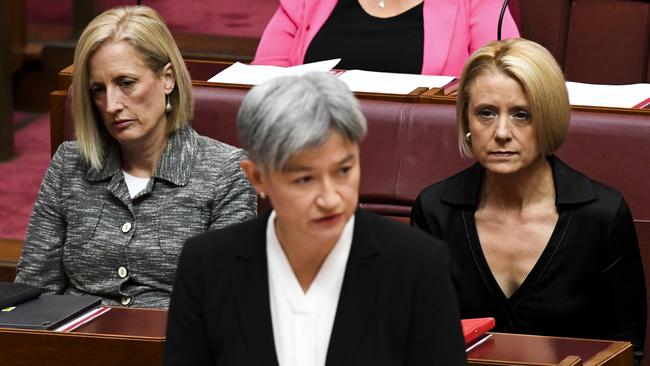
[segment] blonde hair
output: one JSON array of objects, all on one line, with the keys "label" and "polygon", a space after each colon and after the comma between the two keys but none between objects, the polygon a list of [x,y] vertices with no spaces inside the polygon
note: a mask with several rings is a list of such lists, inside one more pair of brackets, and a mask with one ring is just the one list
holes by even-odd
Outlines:
[{"label": "blonde hair", "polygon": [[571,108],[563,74],[559,66],[551,54],[542,46],[534,42],[520,38],[501,41],[494,41],[485,45],[472,54],[464,66],[459,85],[456,106],[456,115],[458,131],[458,139],[461,156],[472,157],[471,139],[467,139],[466,135],[469,131],[468,107],[471,96],[470,89],[474,81],[480,76],[490,73],[501,73],[517,81],[524,91],[530,103],[532,122],[536,132],[538,145],[542,155],[549,155],[560,147],[564,141],[569,130]]},{"label": "blonde hair", "polygon": [[72,103],[75,131],[79,150],[86,160],[96,171],[102,168],[105,149],[116,142],[110,136],[93,104],[89,89],[89,61],[93,54],[106,43],[117,41],[126,41],[138,51],[146,65],[155,73],[160,73],[167,63],[171,63],[176,85],[168,97],[173,109],[167,115],[168,123],[167,132],[171,133],[186,125],[191,120],[193,113],[193,104],[191,80],[185,64],[172,36],[162,19],[155,10],[146,6],[127,6],[107,10],[92,20],[81,34],[75,50],[74,59]]}]

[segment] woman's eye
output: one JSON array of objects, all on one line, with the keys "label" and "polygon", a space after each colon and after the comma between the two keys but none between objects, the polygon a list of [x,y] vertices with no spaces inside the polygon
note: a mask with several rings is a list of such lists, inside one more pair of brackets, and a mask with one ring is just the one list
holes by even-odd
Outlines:
[{"label": "woman's eye", "polygon": [[490,110],[484,109],[486,110],[481,110],[477,112],[478,117],[484,119],[488,119],[496,116],[496,114],[491,110]]},{"label": "woman's eye", "polygon": [[350,166],[342,166],[338,171],[339,174],[342,175],[347,175],[352,169],[352,167]]},{"label": "woman's eye", "polygon": [[307,183],[311,181],[313,177],[309,176],[304,176],[293,180],[294,185],[295,184],[302,185]]},{"label": "woman's eye", "polygon": [[121,79],[118,81],[118,85],[123,88],[127,88],[133,86],[135,83],[135,81],[131,79]]},{"label": "woman's eye", "polygon": [[106,89],[102,86],[92,86],[90,89],[90,94],[93,98],[94,97],[104,92],[105,90]]},{"label": "woman's eye", "polygon": [[528,121],[530,118],[530,114],[526,111],[518,111],[513,114],[513,118],[519,121]]}]

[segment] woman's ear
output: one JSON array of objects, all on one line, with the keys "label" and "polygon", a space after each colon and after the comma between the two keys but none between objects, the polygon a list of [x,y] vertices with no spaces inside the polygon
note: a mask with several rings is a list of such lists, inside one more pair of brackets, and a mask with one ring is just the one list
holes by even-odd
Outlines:
[{"label": "woman's ear", "polygon": [[256,163],[249,159],[244,159],[240,162],[240,166],[247,178],[250,183],[254,188],[259,196],[265,196],[267,191],[262,169]]},{"label": "woman's ear", "polygon": [[175,86],[175,78],[172,65],[171,63],[167,63],[164,67],[162,71],[162,75],[164,79],[164,88],[165,94],[170,94],[173,90]]}]

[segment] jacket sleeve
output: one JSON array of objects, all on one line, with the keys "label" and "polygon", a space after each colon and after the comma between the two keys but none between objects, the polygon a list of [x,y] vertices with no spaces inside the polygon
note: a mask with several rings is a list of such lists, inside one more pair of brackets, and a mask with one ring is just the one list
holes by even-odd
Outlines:
[{"label": "jacket sleeve", "polygon": [[[503,1],[499,0],[469,0],[470,11],[469,14],[469,27],[470,37],[469,52],[472,53],[485,44],[489,42],[497,39],[497,33],[498,21]],[[502,27],[502,39],[513,38],[519,37],[519,32],[508,8],[504,15]]]},{"label": "jacket sleeve", "polygon": [[17,268],[17,274],[15,282],[33,285],[41,288],[44,292],[49,293],[61,294],[65,290],[67,279],[63,267],[63,246],[66,236],[66,223],[62,198],[62,188],[65,183],[66,174],[65,169],[66,152],[72,145],[62,144],[57,150],[43,179],[37,199],[31,215],[20,261]]},{"label": "jacket sleeve", "polygon": [[202,313],[202,295],[206,293],[200,268],[201,253],[199,249],[201,243],[195,239],[189,239],[185,244],[178,264],[176,278],[171,297],[167,327],[164,356],[164,365],[211,365],[213,356],[208,343],[207,333],[205,329],[205,320]]},{"label": "jacket sleeve", "polygon": [[466,356],[460,321],[460,315],[457,296],[452,283],[449,266],[449,257],[443,243],[437,240],[432,247],[431,256],[425,259],[425,263],[416,284],[412,304],[413,309],[409,327],[409,344],[407,365],[411,366],[422,365],[432,365],[431,361],[435,359],[435,364],[452,366],[461,365],[466,365]]},{"label": "jacket sleeve", "polygon": [[253,64],[258,64],[280,66],[286,67],[293,66],[291,62],[291,52],[296,49],[297,36],[298,30],[301,26],[298,11],[300,5],[298,0],[282,0],[277,10],[265,29],[258,46]]},{"label": "jacket sleeve", "polygon": [[412,208],[410,220],[411,225],[437,238],[443,239],[438,225],[433,214],[429,212],[432,208],[427,207],[426,198],[423,197],[424,193],[423,191],[417,198]]},{"label": "jacket sleeve", "polygon": [[643,356],[643,349],[645,338],[647,314],[645,281],[640,253],[637,238],[631,213],[625,201],[621,199],[611,233],[605,242],[603,258],[600,262],[600,286],[603,294],[602,298],[602,318],[606,322],[608,331],[612,339],[631,341],[633,345],[635,361],[638,362]]},{"label": "jacket sleeve", "polygon": [[234,149],[224,160],[220,167],[221,171],[220,177],[221,181],[218,185],[220,189],[216,197],[211,216],[210,230],[218,229],[256,217],[257,209],[257,195],[240,167],[240,161],[246,156],[242,149]]}]

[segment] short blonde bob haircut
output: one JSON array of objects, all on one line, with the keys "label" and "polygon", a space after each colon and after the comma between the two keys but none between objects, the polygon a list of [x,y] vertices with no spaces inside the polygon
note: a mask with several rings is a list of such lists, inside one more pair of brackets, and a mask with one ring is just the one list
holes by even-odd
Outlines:
[{"label": "short blonde bob haircut", "polygon": [[537,141],[540,151],[543,156],[549,155],[559,148],[565,140],[569,127],[571,110],[563,73],[552,55],[542,46],[534,42],[520,38],[501,41],[494,41],[485,45],[473,53],[464,66],[459,85],[456,106],[456,115],[458,131],[458,138],[461,155],[468,157],[473,157],[471,140],[465,137],[469,130],[468,106],[471,96],[470,90],[473,83],[478,77],[489,73],[496,74],[500,73],[517,81],[526,94],[531,110],[532,123],[536,131]]},{"label": "short blonde bob haircut", "polygon": [[172,109],[167,116],[167,132],[171,133],[186,125],[191,120],[193,113],[193,102],[190,76],[176,44],[165,23],[155,10],[146,6],[128,6],[107,10],[92,20],[81,34],[75,50],[74,60],[72,104],[76,137],[79,150],[89,164],[96,170],[101,169],[105,152],[110,145],[116,144],[115,140],[109,135],[92,100],[89,88],[89,61],[95,51],[107,43],[115,41],[126,41],[139,52],[143,60],[155,74],[161,73],[166,64],[171,63],[175,81],[175,87],[169,96]]}]

